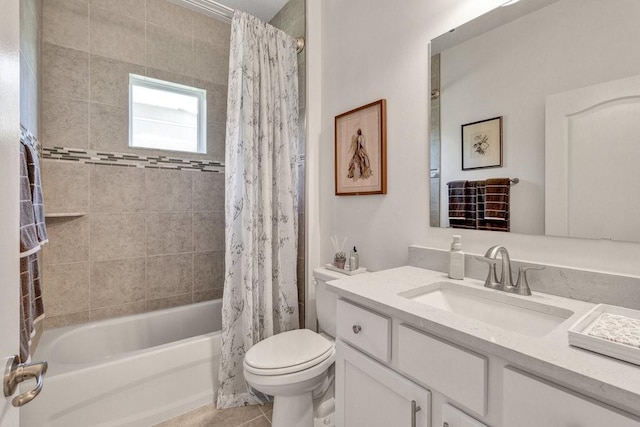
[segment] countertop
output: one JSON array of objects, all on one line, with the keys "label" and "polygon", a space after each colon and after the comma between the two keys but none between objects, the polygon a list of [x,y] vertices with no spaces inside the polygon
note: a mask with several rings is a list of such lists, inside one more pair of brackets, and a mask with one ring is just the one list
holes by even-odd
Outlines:
[{"label": "countertop", "polygon": [[449,279],[445,273],[409,266],[396,268],[327,282],[327,288],[342,297],[413,325],[422,330],[478,352],[497,356],[524,370],[633,414],[640,417],[640,366],[618,360],[569,345],[567,331],[576,321],[592,308],[595,304],[537,292],[530,296],[516,296],[571,310],[575,313],[547,335],[540,337],[525,336],[496,326],[473,320],[408,299],[396,294],[424,285],[445,281],[483,289],[483,282],[472,279],[457,280]]}]

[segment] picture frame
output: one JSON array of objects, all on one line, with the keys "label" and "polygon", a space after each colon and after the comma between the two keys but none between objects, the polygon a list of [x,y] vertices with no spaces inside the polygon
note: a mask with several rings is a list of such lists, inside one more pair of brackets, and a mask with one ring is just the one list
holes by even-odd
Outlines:
[{"label": "picture frame", "polygon": [[502,167],[503,163],[502,148],[503,143],[502,132],[502,126],[503,116],[492,118],[462,125],[462,170],[468,170],[486,168]]},{"label": "picture frame", "polygon": [[387,190],[386,159],[387,130],[386,123],[386,99],[381,99],[335,116],[335,157],[334,161],[335,179],[335,194],[340,196],[345,195],[363,195],[386,194]]}]

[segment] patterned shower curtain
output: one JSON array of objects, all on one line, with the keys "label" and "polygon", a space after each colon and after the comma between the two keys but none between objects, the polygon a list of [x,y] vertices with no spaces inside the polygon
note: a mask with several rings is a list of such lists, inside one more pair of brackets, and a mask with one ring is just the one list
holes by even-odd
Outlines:
[{"label": "patterned shower curtain", "polygon": [[226,261],[222,316],[222,348],[220,362],[217,408],[225,408],[256,403],[261,400],[246,385],[243,374],[244,354],[256,343],[275,334],[299,328],[296,278],[297,238],[297,160],[299,133],[298,122],[298,88],[296,43],[294,38],[248,14],[236,10],[232,22],[226,132],[226,202],[225,207]]}]

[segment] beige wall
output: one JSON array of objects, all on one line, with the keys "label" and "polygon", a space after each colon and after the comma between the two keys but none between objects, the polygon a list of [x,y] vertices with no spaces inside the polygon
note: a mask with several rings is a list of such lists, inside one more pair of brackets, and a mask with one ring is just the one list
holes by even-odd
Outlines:
[{"label": "beige wall", "polygon": [[[321,45],[322,59],[307,71],[316,79],[320,74],[322,116],[308,125],[311,129],[319,128],[318,135],[309,141],[309,147],[319,147],[316,156],[307,159],[317,170],[318,191],[310,194],[319,214],[317,239],[310,244],[321,248],[315,266],[330,259],[332,249],[327,237],[336,234],[354,239],[358,245],[363,266],[376,270],[407,264],[407,245],[416,244],[447,250],[451,241],[452,230],[429,228],[428,147],[429,87],[428,46],[431,39],[499,5],[503,0],[464,0],[457,2],[442,0],[411,2],[402,8],[393,2],[362,0],[323,0],[319,9],[314,8],[308,23],[321,21],[317,42]],[[333,191],[333,122],[335,115],[383,97],[387,98],[388,150],[388,195],[382,196],[336,197]],[[463,248],[467,253],[482,254],[492,245],[503,244],[508,248],[513,258],[524,261],[640,276],[640,244],[597,240],[561,238],[470,230],[456,230],[456,234],[463,234]]]},{"label": "beige wall", "polygon": [[[298,188],[299,200],[298,209],[299,213],[298,232],[298,246],[297,277],[300,326],[304,328],[305,310],[305,221],[304,207],[305,171],[305,134],[306,72],[306,49],[298,54],[298,81],[299,91],[300,157],[298,169]],[[284,31],[293,37],[305,36],[306,21],[305,16],[305,0],[290,0],[274,17],[270,22],[274,26]]]},{"label": "beige wall", "polygon": [[[147,156],[161,154],[173,158],[224,161],[224,137],[230,25],[162,0],[132,1],[43,0],[43,104],[41,141],[45,148],[62,147],[88,151],[87,158],[98,153],[126,153]],[[85,216],[47,219],[50,242],[44,253],[45,302],[48,328],[196,302],[221,297],[224,259],[224,175],[220,173],[81,163],[80,161],[46,159],[42,162],[46,213],[85,212]],[[128,148],[128,76],[130,72],[207,89],[208,112],[207,154],[203,155]]]}]

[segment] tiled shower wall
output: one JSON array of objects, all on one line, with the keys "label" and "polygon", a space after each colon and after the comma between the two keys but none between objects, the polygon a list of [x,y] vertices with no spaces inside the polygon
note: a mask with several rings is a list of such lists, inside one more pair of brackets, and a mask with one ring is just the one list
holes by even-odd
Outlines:
[{"label": "tiled shower wall", "polygon": [[[41,136],[45,158],[54,146],[79,151],[65,160],[43,159],[43,179],[47,214],[82,212],[85,216],[47,219],[50,242],[44,253],[44,295],[47,314],[44,328],[49,328],[196,302],[221,296],[224,259],[224,174],[215,172],[144,168],[144,162],[116,162],[112,165],[93,164],[90,158],[98,153],[155,156],[195,160],[224,161],[224,137],[230,25],[163,0],[43,0],[42,93],[43,102]],[[128,148],[128,76],[133,73],[207,89],[208,121],[207,155],[203,155]]]},{"label": "tiled shower wall", "polygon": [[[298,56],[299,109],[300,138],[300,153],[298,169],[299,218],[298,227],[298,247],[297,274],[300,326],[304,328],[305,310],[305,236],[304,194],[305,182],[305,112],[306,90],[306,47]],[[293,37],[305,36],[306,25],[305,6],[305,0],[290,0],[275,16],[270,23]]]}]

